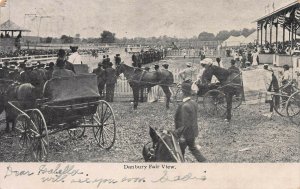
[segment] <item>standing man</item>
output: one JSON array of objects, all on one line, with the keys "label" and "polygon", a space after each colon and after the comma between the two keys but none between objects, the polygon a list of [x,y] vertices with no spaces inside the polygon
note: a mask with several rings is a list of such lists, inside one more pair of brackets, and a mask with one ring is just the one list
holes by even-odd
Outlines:
[{"label": "standing man", "polygon": [[78,46],[70,46],[70,48],[72,52],[70,56],[68,57],[68,61],[73,64],[82,64],[82,62],[81,55],[77,52],[78,48]]},{"label": "standing man", "polygon": [[190,83],[191,85],[192,81],[194,72],[194,70],[191,65],[191,63],[186,63],[187,68],[186,68],[179,73],[179,79],[180,77],[183,81],[183,83]]},{"label": "standing man", "polygon": [[121,61],[121,59],[120,54],[116,54],[115,59],[115,64],[116,66],[120,65]]},{"label": "standing man", "polygon": [[199,132],[198,128],[197,113],[197,108],[198,110],[197,103],[193,100],[191,98],[191,86],[187,83],[183,83],[182,86],[183,97],[183,101],[178,107],[175,114],[175,130],[174,132],[177,137],[180,138],[179,143],[183,155],[184,157],[186,147],[188,146],[190,151],[197,160],[198,162],[202,162],[206,161],[205,157],[203,157],[203,156],[199,150],[197,145],[195,144],[196,136],[197,138]]},{"label": "standing man", "polygon": [[98,63],[98,68],[94,69],[92,73],[93,73],[97,75],[97,80],[98,88],[100,96],[103,96],[103,92],[105,85],[105,71],[102,67],[102,63],[100,63],[102,62]]},{"label": "standing man", "polygon": [[114,94],[115,85],[117,81],[116,74],[116,72],[114,68],[112,68],[113,64],[111,62],[108,64],[108,68],[105,69],[106,81],[106,101],[109,102],[113,102]]},{"label": "standing man", "polygon": [[67,58],[65,50],[61,49],[59,49],[58,54],[58,59],[63,60],[58,62],[60,62],[64,61],[65,63],[64,62],[64,67],[65,69],[73,71],[75,74],[75,70],[73,64],[68,61],[67,62]]}]

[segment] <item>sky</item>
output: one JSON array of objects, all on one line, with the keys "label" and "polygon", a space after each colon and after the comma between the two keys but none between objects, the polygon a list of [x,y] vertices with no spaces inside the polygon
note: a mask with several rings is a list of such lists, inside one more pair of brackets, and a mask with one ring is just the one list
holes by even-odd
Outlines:
[{"label": "sky", "polygon": [[[116,33],[116,37],[120,38],[125,37],[156,37],[165,35],[173,37],[174,36],[182,38],[197,36],[203,31],[215,33],[221,30],[227,30],[247,28],[255,28],[256,24],[252,22],[265,14],[265,8],[269,3],[271,11],[273,2],[276,9],[285,4],[295,0],[8,0],[6,7],[1,8],[1,23],[5,21],[9,18],[15,23],[32,31],[27,35],[38,36],[60,36],[63,34],[73,36],[78,33],[83,37],[99,37],[102,30],[106,30]],[[40,18],[40,16],[49,16],[49,18]],[[28,14],[36,14],[36,17]]]}]

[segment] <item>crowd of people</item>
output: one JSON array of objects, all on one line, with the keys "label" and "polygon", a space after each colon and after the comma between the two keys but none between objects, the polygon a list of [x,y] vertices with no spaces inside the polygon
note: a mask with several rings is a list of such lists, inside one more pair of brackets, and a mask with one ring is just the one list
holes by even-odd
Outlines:
[{"label": "crowd of people", "polygon": [[[59,50],[60,49],[19,49],[21,50],[11,51],[9,52],[0,50],[0,58],[21,57],[31,56],[44,55],[52,55],[56,56]],[[87,49],[83,49],[77,50],[82,54],[90,54],[94,56],[99,56],[96,54],[101,53],[105,53],[110,50],[108,49],[110,48],[101,48],[93,49],[85,48]],[[66,49],[66,53],[68,54],[72,54],[71,49]]]},{"label": "crowd of people", "polygon": [[162,50],[148,50],[150,51],[145,51],[137,52],[132,54],[132,63],[134,67],[138,67],[141,68],[142,66],[142,65],[150,63],[157,61],[159,61],[164,58],[164,54]]}]

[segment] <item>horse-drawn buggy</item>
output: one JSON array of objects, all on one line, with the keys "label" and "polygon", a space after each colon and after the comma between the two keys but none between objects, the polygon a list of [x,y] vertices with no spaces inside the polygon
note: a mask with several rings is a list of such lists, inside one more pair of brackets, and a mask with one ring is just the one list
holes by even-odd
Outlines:
[{"label": "horse-drawn buggy", "polygon": [[17,87],[17,100],[13,101],[8,101],[10,108],[15,116],[15,134],[18,144],[25,153],[24,158],[31,154],[35,161],[46,161],[48,156],[49,136],[50,135],[67,130],[71,138],[77,138],[83,136],[87,128],[91,128],[96,141],[99,146],[105,149],[109,149],[114,145],[116,134],[116,129],[114,113],[110,105],[105,101],[101,99],[98,91],[96,75],[90,74],[86,74],[73,77],[54,78],[45,82],[42,99],[30,98],[34,92],[29,84],[23,84]]},{"label": "horse-drawn buggy", "polygon": [[[203,73],[201,82],[194,81],[194,84],[190,83],[193,89],[192,85],[197,85],[196,90],[194,96],[200,107],[204,107],[205,111],[212,116],[223,116],[227,111],[227,118],[231,119],[228,114],[231,112],[231,109],[235,109],[239,107],[242,103],[244,96],[242,77],[242,72],[235,70],[229,70],[213,65],[207,65]],[[182,94],[181,85],[178,85],[174,93],[174,101],[177,102],[182,100]],[[214,83],[211,82],[214,75],[218,80],[218,82]]]}]

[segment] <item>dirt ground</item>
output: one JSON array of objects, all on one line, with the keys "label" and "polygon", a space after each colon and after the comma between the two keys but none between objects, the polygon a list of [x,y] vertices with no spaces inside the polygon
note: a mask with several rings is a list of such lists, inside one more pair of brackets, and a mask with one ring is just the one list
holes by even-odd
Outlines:
[{"label": "dirt ground", "polygon": [[[200,100],[198,114],[199,136],[195,142],[201,146],[201,151],[208,161],[214,163],[237,162],[241,163],[282,162],[300,162],[300,127],[293,124],[286,118],[281,117],[276,114],[270,119],[262,114],[268,113],[268,105],[264,104],[247,105],[244,103],[238,109],[234,111],[232,121],[229,123],[224,122],[224,118],[216,117],[210,117],[205,111]],[[53,162],[143,162],[142,151],[143,145],[151,140],[149,134],[149,126],[161,129],[168,129],[173,130],[174,126],[174,117],[176,105],[172,104],[169,110],[165,109],[165,102],[147,103],[140,103],[138,109],[134,111],[130,102],[110,102],[116,118],[116,128],[117,132],[115,145],[109,150],[104,150],[99,147],[94,140],[92,130],[88,129],[83,137],[79,139],[70,139],[66,131],[49,136],[49,154],[48,161]],[[24,161],[21,152],[15,143],[12,133],[6,133],[2,129],[0,132],[0,161],[7,162],[17,162]],[[195,160],[187,149],[186,158],[188,162],[195,162]],[[182,68],[185,60],[181,60],[173,64]]]}]

